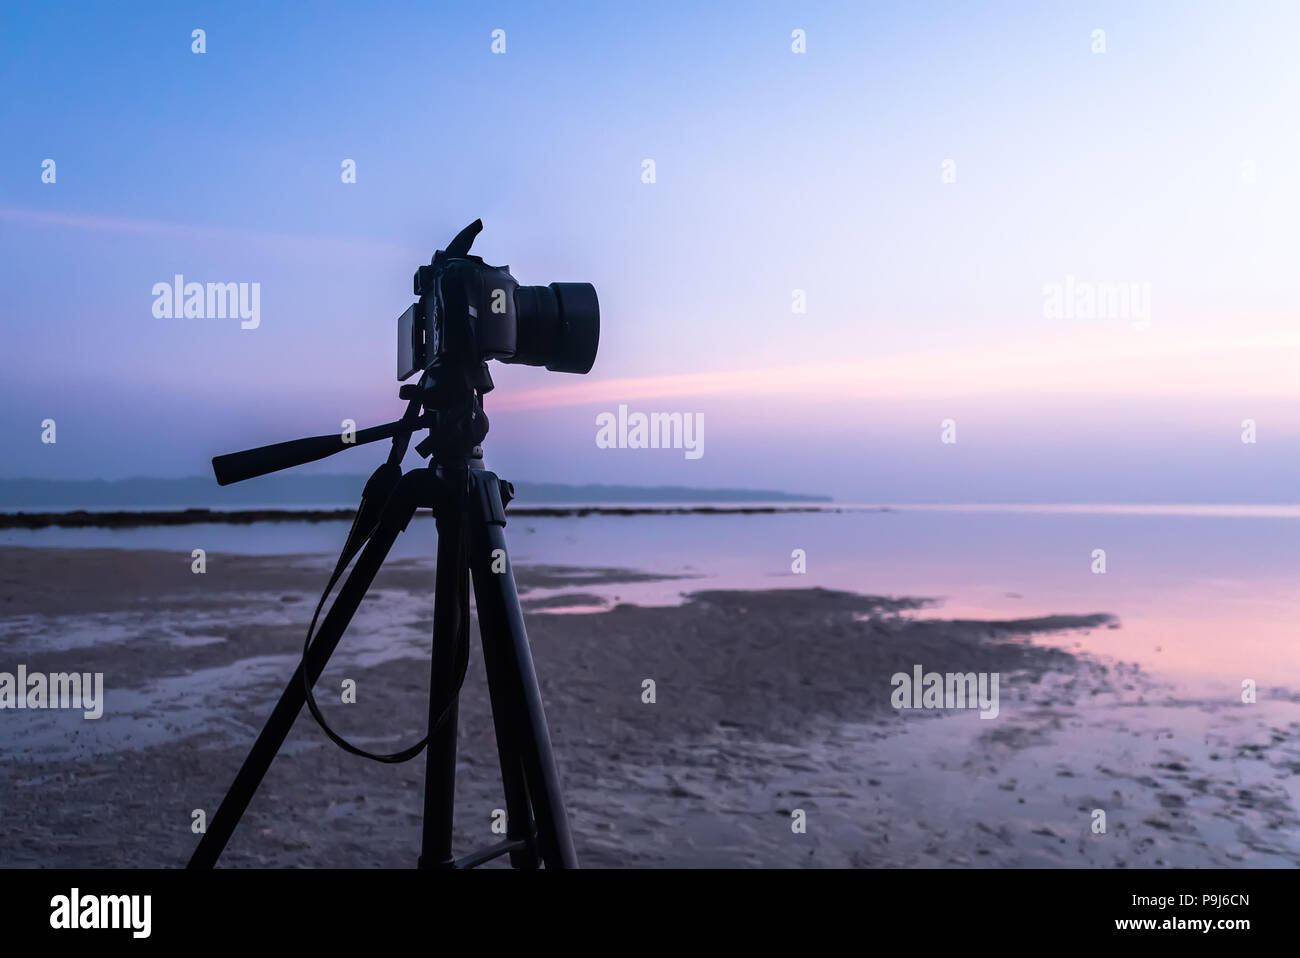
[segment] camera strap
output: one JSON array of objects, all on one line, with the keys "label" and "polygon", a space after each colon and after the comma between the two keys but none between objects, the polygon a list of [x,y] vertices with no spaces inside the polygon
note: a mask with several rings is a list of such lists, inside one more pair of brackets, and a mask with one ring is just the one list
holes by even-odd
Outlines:
[{"label": "camera strap", "polygon": [[[317,724],[334,743],[349,753],[385,764],[399,764],[416,757],[428,744],[428,734],[416,744],[392,753],[373,753],[352,744],[331,728],[316,703],[312,688],[313,683],[307,673],[306,662],[320,614],[328,597],[352,561],[377,530],[385,507],[402,476],[401,465],[409,443],[410,431],[404,431],[393,437],[388,460],[379,466],[366,483],[353,523],[332,575],[317,604],[304,642],[301,671],[306,703]],[[458,676],[453,693],[443,707],[430,731],[440,728],[458,697],[466,674],[468,663],[468,643],[463,635],[459,644],[457,663]],[[414,428],[419,419],[420,400],[412,397],[402,418]]]}]

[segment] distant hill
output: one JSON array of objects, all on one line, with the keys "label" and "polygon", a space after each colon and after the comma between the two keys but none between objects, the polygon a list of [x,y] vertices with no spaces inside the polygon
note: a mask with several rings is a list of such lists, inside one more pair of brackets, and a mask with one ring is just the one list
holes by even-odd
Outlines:
[{"label": "distant hill", "polygon": [[[219,487],[211,477],[192,477],[176,479],[72,480],[0,479],[0,509],[42,508],[93,509],[104,507],[214,507],[275,506],[283,508],[326,505],[351,506],[358,501],[367,476],[329,473],[325,475],[273,475],[227,487]],[[515,488],[519,503],[655,503],[706,502],[830,502],[829,496],[801,495],[769,490],[613,485],[515,482]]]}]

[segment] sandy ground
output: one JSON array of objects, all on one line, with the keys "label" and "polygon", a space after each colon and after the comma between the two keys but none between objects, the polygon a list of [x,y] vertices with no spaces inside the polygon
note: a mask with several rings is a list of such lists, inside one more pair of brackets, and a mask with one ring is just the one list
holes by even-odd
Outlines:
[{"label": "sandy ground", "polygon": [[[1260,705],[1189,699],[1132,666],[1087,655],[1089,631],[1120,626],[1100,613],[1011,622],[954,622],[923,601],[808,590],[690,593],[679,606],[644,608],[616,601],[620,586],[641,577],[623,570],[516,568],[581,865],[588,866],[1300,866],[1300,696],[1288,689],[1265,690]],[[0,710],[0,866],[171,866],[184,864],[195,844],[193,810],[212,814],[294,666],[328,563],[320,557],[223,557],[195,576],[188,556],[142,551],[36,549],[0,547],[0,670],[104,672],[106,714],[93,722],[70,710]],[[413,866],[418,853],[424,761],[385,767],[340,752],[304,712],[222,858],[226,866]],[[362,744],[385,752],[420,738],[426,717],[432,570],[426,562],[387,565],[316,689],[333,725]],[[492,842],[493,811],[503,807],[477,637],[462,698],[457,830],[458,852]],[[1000,672],[1000,715],[988,721],[971,711],[896,711],[889,676],[919,663],[929,672]],[[357,683],[357,703],[339,701],[345,678]],[[655,682],[655,702],[643,702],[643,680]],[[1105,833],[1092,831],[1099,808],[1107,816]],[[807,831],[791,827],[801,811]]]}]

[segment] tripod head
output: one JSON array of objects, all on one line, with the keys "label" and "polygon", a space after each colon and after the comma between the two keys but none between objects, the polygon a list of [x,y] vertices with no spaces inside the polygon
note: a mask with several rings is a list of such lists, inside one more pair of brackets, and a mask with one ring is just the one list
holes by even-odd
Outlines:
[{"label": "tripod head", "polygon": [[[481,394],[471,390],[468,398],[445,409],[425,406],[425,402],[439,403],[445,400],[427,373],[419,383],[401,386],[398,396],[408,400],[407,412],[398,420],[356,431],[347,442],[342,434],[302,438],[214,457],[212,465],[218,484],[224,486],[323,459],[353,447],[391,438],[395,449],[400,448],[400,459],[413,432],[427,427],[431,434],[417,445],[417,452],[426,457],[437,449],[449,449],[456,445],[471,451],[486,435],[488,423],[482,408]],[[478,436],[466,445],[466,440]]]},{"label": "tripod head", "polygon": [[468,252],[483,223],[476,219],[414,274],[413,289],[419,299],[398,320],[398,381],[422,372],[419,382],[402,386],[398,395],[409,403],[401,419],[348,434],[308,437],[215,457],[212,462],[217,482],[223,486],[325,458],[352,447],[391,437],[397,463],[405,453],[411,432],[427,428],[430,435],[415,446],[418,454],[472,458],[489,429],[481,398],[493,388],[487,360],[545,366],[548,370],[586,374],[593,365],[599,341],[599,305],[593,285],[585,283],[553,283],[546,287],[518,285],[506,266],[492,267]]}]

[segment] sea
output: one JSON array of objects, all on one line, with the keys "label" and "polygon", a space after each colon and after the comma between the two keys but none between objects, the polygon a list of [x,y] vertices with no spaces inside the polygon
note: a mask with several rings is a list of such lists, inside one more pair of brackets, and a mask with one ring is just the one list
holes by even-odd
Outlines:
[{"label": "sea", "polygon": [[[945,619],[1020,620],[1064,614],[1108,613],[1118,626],[1050,640],[1168,677],[1185,689],[1230,696],[1248,679],[1261,688],[1300,690],[1300,506],[1178,505],[826,505],[778,503],[768,512],[600,514],[510,518],[506,532],[514,564],[637,570],[663,578],[580,588],[601,601],[564,607],[556,612],[591,612],[617,602],[672,604],[699,590],[824,588],[933,601],[914,615]],[[0,529],[0,545],[172,550],[186,557],[197,547],[214,554],[334,556],[342,545],[350,524],[342,520],[108,528]],[[392,556],[432,560],[436,546],[434,522],[422,513],[399,538]],[[673,504],[674,510],[699,506],[736,510],[736,503]]]}]

